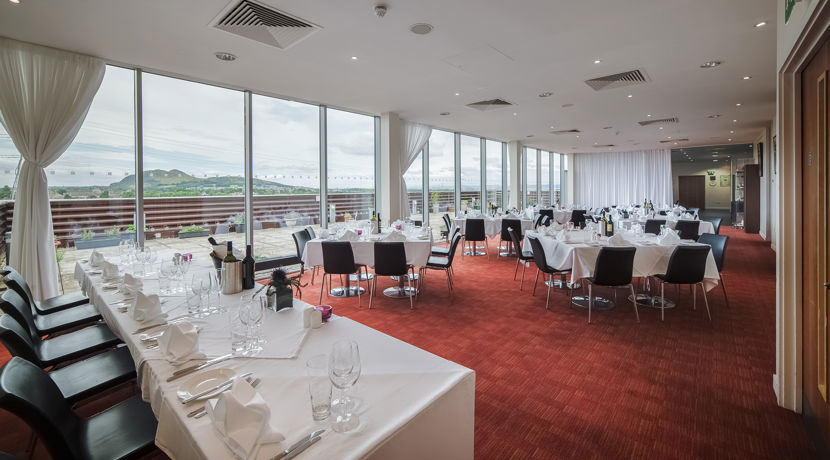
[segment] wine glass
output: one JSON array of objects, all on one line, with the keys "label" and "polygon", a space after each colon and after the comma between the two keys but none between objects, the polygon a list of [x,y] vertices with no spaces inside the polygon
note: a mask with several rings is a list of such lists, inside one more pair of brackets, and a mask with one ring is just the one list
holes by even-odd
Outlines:
[{"label": "wine glass", "polygon": [[258,339],[255,335],[256,329],[261,322],[264,313],[259,302],[249,296],[244,296],[240,307],[239,316],[242,323],[246,325],[247,329],[247,333],[246,356],[256,356],[263,349]]},{"label": "wine glass", "polygon": [[331,428],[337,432],[345,432],[355,429],[359,424],[359,416],[353,412],[355,404],[348,394],[348,390],[357,382],[361,371],[361,365],[358,344],[353,341],[340,340],[334,343],[329,358],[329,376],[333,385],[341,391],[340,398],[332,402],[332,412],[336,416]]},{"label": "wine glass", "polygon": [[208,313],[206,306],[203,306],[202,299],[210,290],[210,280],[205,273],[200,274],[198,273],[192,276],[190,287],[194,295],[198,296],[199,300],[199,312],[207,317]]},{"label": "wine glass", "polygon": [[171,260],[162,260],[159,266],[159,278],[160,294],[164,295],[171,293],[170,286],[170,279],[174,270]]},{"label": "wine glass", "polygon": [[211,298],[215,296],[216,298],[216,310],[221,313],[226,311],[226,309],[223,309],[221,305],[221,287],[218,274],[215,270],[210,270],[208,275],[210,280],[209,296]]},{"label": "wine glass", "polygon": [[[154,266],[155,262],[157,261],[158,257],[157,251],[153,250],[149,247],[145,247],[144,249],[146,262],[149,264],[151,271]],[[144,275],[149,276],[155,274],[155,272],[147,271]]]}]

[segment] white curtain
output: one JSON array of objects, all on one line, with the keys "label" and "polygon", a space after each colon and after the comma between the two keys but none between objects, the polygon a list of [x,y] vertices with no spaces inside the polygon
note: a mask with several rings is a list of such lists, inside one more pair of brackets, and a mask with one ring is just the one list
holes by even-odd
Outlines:
[{"label": "white curtain", "polygon": [[58,295],[54,239],[45,168],[58,159],[73,141],[81,126],[104,76],[105,64],[99,59],[21,42],[0,37],[0,120],[24,160],[19,173],[14,212],[10,253],[10,263],[28,282],[36,300]]},{"label": "white curtain", "polygon": [[640,151],[597,153],[581,153],[572,155],[574,163],[574,204],[591,207],[634,204],[642,203],[644,199],[651,200],[655,206],[672,204],[671,154],[669,149],[657,149]]},{"label": "white curtain", "polygon": [[404,175],[423,149],[430,138],[432,128],[425,125],[413,123],[405,123],[403,129],[403,147],[401,153],[400,165],[401,173],[401,216],[406,217],[411,214],[409,204],[407,186]]}]

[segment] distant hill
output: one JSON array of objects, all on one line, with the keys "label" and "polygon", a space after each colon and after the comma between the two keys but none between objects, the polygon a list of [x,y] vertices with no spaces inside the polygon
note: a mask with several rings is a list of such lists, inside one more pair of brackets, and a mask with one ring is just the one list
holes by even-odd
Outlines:
[{"label": "distant hill", "polygon": [[[186,189],[203,190],[233,188],[237,187],[244,188],[244,177],[225,176],[198,178],[176,169],[164,170],[156,169],[144,171],[143,176],[145,190],[154,190],[165,191]],[[259,179],[254,179],[254,187],[275,190],[284,190],[289,191],[298,187],[296,187],[276,182]],[[130,175],[117,182],[110,184],[109,188],[113,191],[123,191],[135,188],[135,175]]]}]

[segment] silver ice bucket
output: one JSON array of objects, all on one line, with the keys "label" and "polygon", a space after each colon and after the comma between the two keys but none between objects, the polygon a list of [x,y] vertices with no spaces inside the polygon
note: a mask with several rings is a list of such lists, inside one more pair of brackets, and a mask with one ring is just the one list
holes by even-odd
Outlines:
[{"label": "silver ice bucket", "polygon": [[225,295],[229,295],[238,293],[242,291],[242,261],[236,261],[234,262],[226,262],[222,264],[221,273],[221,293]]}]

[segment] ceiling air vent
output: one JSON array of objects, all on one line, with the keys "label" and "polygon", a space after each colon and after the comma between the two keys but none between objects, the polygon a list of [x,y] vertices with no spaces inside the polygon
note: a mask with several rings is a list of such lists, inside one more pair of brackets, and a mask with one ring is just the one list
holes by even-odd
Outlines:
[{"label": "ceiling air vent", "polygon": [[552,131],[549,133],[557,135],[574,134],[582,132],[578,129],[568,129],[566,130],[560,130]]},{"label": "ceiling air vent", "polygon": [[622,87],[641,84],[651,81],[645,71],[641,69],[634,70],[596,78],[584,81],[592,88],[597,91]]},{"label": "ceiling air vent", "polygon": [[498,98],[494,99],[476,102],[468,104],[466,106],[480,111],[488,111],[495,110],[500,108],[512,106],[513,104],[505,100]]},{"label": "ceiling air vent", "polygon": [[592,147],[597,148],[608,148],[615,147],[615,144],[606,144],[604,145],[595,145]]},{"label": "ceiling air vent", "polygon": [[660,143],[664,143],[681,142],[687,142],[690,140],[687,138],[681,138],[677,139],[672,139],[664,140],[660,140]]},{"label": "ceiling air vent", "polygon": [[320,27],[309,22],[251,0],[244,0],[232,3],[214,20],[213,27],[281,49],[287,49],[317,31]]},{"label": "ceiling air vent", "polygon": [[674,124],[679,123],[679,119],[676,117],[669,118],[659,119],[639,121],[638,123],[642,126],[647,126],[657,124]]}]

